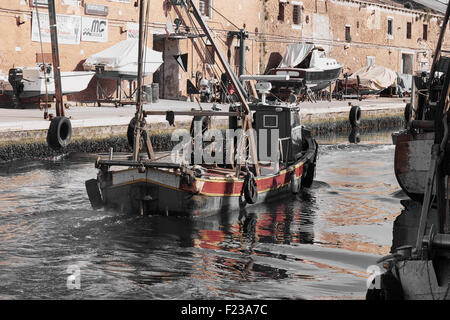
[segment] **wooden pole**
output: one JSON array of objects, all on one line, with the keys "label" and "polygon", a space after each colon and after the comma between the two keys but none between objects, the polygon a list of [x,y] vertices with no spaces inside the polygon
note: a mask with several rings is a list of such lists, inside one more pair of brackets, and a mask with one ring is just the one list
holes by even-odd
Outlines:
[{"label": "wooden pole", "polygon": [[142,131],[141,124],[143,119],[142,96],[142,86],[143,64],[143,36],[144,28],[143,24],[144,14],[144,0],[140,0],[139,7],[139,34],[138,61],[138,73],[137,86],[136,95],[137,93],[136,102],[135,129],[133,151],[133,160],[138,161],[140,147],[141,129]]},{"label": "wooden pole", "polygon": [[56,116],[65,116],[64,113],[61,83],[60,63],[58,46],[57,31],[56,15],[55,4],[55,0],[48,0],[49,23],[50,29],[51,44],[52,54],[52,58],[54,77],[55,90],[56,106]]}]

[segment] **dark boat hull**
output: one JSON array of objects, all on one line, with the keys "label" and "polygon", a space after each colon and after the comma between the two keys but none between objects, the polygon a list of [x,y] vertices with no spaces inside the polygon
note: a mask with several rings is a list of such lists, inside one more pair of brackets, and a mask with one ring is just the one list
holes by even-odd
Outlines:
[{"label": "dark boat hull", "polygon": [[253,204],[247,203],[243,193],[244,179],[238,179],[234,177],[226,178],[196,178],[189,184],[181,177],[179,173],[150,168],[142,172],[135,168],[117,171],[100,171],[97,179],[104,207],[131,214],[157,214],[183,216],[206,216],[228,211],[238,210],[265,202],[269,202],[297,191],[302,182],[313,178],[317,151],[317,143],[310,138],[308,151],[296,162],[285,169],[280,171],[275,174],[256,177],[256,182],[258,193],[257,201]]},{"label": "dark boat hull", "polygon": [[327,88],[330,84],[338,79],[342,70],[341,65],[340,67],[318,71],[315,71],[306,69],[286,68],[282,68],[272,69],[269,74],[276,75],[281,75],[290,74],[290,80],[285,80],[271,81],[273,88],[273,92],[284,89],[290,89],[294,91],[294,92],[304,86],[304,82],[314,91],[318,91]]},{"label": "dark boat hull", "polygon": [[395,146],[394,167],[395,176],[402,190],[413,200],[421,201],[424,195],[427,178],[427,174],[429,169],[431,156],[431,149],[434,142],[434,133],[432,132],[417,134],[413,134],[407,131],[393,134],[393,138]]}]

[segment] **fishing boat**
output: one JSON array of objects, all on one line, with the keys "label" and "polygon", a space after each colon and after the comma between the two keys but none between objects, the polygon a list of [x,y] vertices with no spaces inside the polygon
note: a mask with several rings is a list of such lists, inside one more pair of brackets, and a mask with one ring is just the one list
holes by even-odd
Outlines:
[{"label": "fishing boat", "polygon": [[427,84],[431,75],[425,73],[421,73],[414,76],[413,89],[411,100],[405,107],[405,117],[406,129],[402,131],[393,134],[393,141],[395,148],[394,168],[396,177],[399,184],[405,193],[411,198],[415,200],[421,200],[425,191],[426,183],[426,179],[430,164],[430,156],[435,137],[434,114],[434,110],[438,105],[450,61],[450,57],[441,54],[440,60],[436,63],[435,72],[441,76],[434,78],[433,85],[430,89],[430,100],[428,106],[424,108],[426,100]]},{"label": "fishing boat", "polygon": [[[33,67],[16,67],[9,70],[8,79],[10,86],[4,86],[4,93],[11,95],[14,95],[18,98],[26,98],[49,95],[50,96],[55,96],[55,86],[53,66],[51,63],[40,63]],[[61,77],[62,95],[71,94],[80,92],[84,90],[88,87],[89,83],[95,74],[95,72],[87,71],[73,71],[69,72],[61,72]]]},{"label": "fishing boat", "polygon": [[325,89],[332,83],[338,79],[341,73],[343,66],[334,59],[327,57],[325,51],[322,47],[309,43],[301,43],[297,44],[292,44],[287,47],[287,51],[278,67],[269,70],[268,74],[281,76],[288,75],[289,80],[281,80],[271,81],[273,87],[271,92],[277,96],[289,96],[291,93],[298,94],[302,88],[306,87],[313,91],[319,91]]},{"label": "fishing boat", "polygon": [[[450,172],[449,166],[450,160],[449,135],[450,97],[450,60],[443,56],[442,46],[450,15],[450,4],[448,4],[434,56],[431,71],[415,77],[413,93],[415,98],[405,108],[407,129],[393,135],[395,147],[395,172],[400,185],[409,196],[418,201],[408,200],[401,201],[405,208],[394,224],[394,239],[390,254],[378,260],[377,265],[370,268],[373,272],[368,282],[369,286],[366,298],[372,300],[406,299],[411,300],[450,300],[450,284],[448,277],[450,270],[450,230],[449,185],[448,180]],[[401,235],[402,230],[406,235]]]},{"label": "fishing boat", "polygon": [[[301,125],[298,106],[290,104],[268,104],[266,100],[249,104],[246,99],[240,83],[224,56],[218,49],[214,35],[206,24],[192,0],[182,2],[187,15],[192,15],[197,24],[194,29],[201,29],[207,37],[236,91],[240,103],[231,103],[229,111],[197,110],[188,111],[154,110],[148,111],[144,110],[138,92],[136,116],[130,121],[128,138],[133,146],[133,152],[127,160],[115,159],[113,153],[107,158],[99,157],[94,165],[99,169],[97,178],[86,181],[86,189],[93,208],[110,208],[128,213],[203,216],[244,208],[299,192],[304,188],[311,186],[314,178],[318,146],[310,132]],[[149,136],[145,128],[145,118],[155,115],[163,115],[172,120],[179,115],[188,115],[193,117],[191,128],[187,133],[188,141],[184,146],[194,146],[179,157],[172,156],[171,161],[165,162],[155,157]],[[241,133],[236,135],[226,135],[225,139],[213,138],[206,145],[202,139],[209,131],[211,118],[217,116],[228,117],[229,126],[226,132]],[[140,0],[140,39],[143,39],[143,14],[144,0]],[[205,161],[204,151],[213,146],[218,146],[209,156],[214,157],[214,161]],[[141,90],[142,72],[142,58],[138,65],[138,90]],[[144,156],[139,150],[142,144],[145,148]],[[140,40],[140,58],[143,46]],[[200,143],[196,144],[196,138],[200,138]]]}]

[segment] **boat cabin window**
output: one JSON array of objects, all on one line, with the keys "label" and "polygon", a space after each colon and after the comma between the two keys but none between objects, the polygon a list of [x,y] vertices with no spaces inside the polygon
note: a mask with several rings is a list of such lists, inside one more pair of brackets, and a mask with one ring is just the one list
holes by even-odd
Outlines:
[{"label": "boat cabin window", "polygon": [[278,128],[278,116],[276,115],[264,115],[263,118],[263,127],[266,128]]}]

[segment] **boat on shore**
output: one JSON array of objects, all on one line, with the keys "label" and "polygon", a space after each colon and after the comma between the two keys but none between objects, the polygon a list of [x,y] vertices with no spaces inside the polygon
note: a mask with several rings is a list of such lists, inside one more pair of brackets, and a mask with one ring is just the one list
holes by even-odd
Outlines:
[{"label": "boat on shore", "polygon": [[292,94],[298,95],[302,88],[307,88],[313,91],[319,91],[329,87],[331,83],[335,82],[339,77],[342,71],[343,65],[338,62],[334,59],[327,57],[325,51],[322,47],[309,43],[289,44],[283,59],[277,68],[270,69],[267,75],[284,76],[289,76],[288,80],[279,80],[271,81],[272,87],[272,94],[281,98],[290,96]]},{"label": "boat on shore", "polygon": [[[33,67],[16,67],[9,70],[8,77],[8,82],[4,81],[2,86],[5,94],[15,96],[19,99],[49,95],[50,96],[55,96],[55,86],[53,65],[49,63],[40,63]],[[69,72],[61,72],[61,81],[62,95],[77,93],[85,90],[88,86],[95,73],[90,71],[73,71]]]},{"label": "boat on shore", "polygon": [[[138,75],[138,39],[128,39],[119,42],[108,48],[89,57],[86,60],[83,65],[84,70],[97,72],[96,76],[100,78],[117,79],[136,79]],[[163,63],[162,52],[155,51],[148,48],[144,48],[145,52],[145,60],[143,63],[143,76],[145,77],[154,73],[160,66]]]},{"label": "boat on shore", "polygon": [[349,76],[345,75],[344,79],[340,79],[337,84],[337,91],[344,97],[354,95],[362,96],[371,95],[376,95],[396,84],[398,76],[396,72],[383,66],[375,66],[373,65],[364,67],[356,71]]},{"label": "boat on shore", "polygon": [[[113,153],[107,158],[98,158],[95,165],[99,169],[97,178],[86,181],[86,188],[93,208],[111,208],[125,213],[203,216],[237,210],[299,192],[304,188],[310,187],[314,179],[318,145],[309,131],[301,125],[298,105],[283,103],[270,104],[264,100],[252,103],[248,103],[236,76],[224,56],[218,49],[213,34],[192,1],[188,0],[185,7],[187,15],[193,15],[193,20],[199,25],[192,29],[201,28],[215,50],[222,65],[236,90],[240,103],[231,103],[229,111],[197,110],[187,111],[155,110],[145,111],[138,92],[137,111],[129,126],[128,139],[134,151],[128,160],[114,159]],[[186,131],[187,139],[181,149],[171,153],[171,160],[167,162],[155,158],[149,135],[145,129],[145,118],[154,115],[165,115],[170,124],[177,115],[189,115],[193,117],[190,131]],[[224,139],[220,139],[220,131],[205,142],[205,138],[210,132],[211,117],[222,116],[229,117],[229,126]],[[141,91],[142,59],[139,64],[138,89]],[[141,145],[146,152],[146,157],[140,156]],[[145,0],[140,0],[140,8],[142,13]],[[140,35],[144,31],[140,22]],[[207,156],[214,159],[207,161]]]}]

